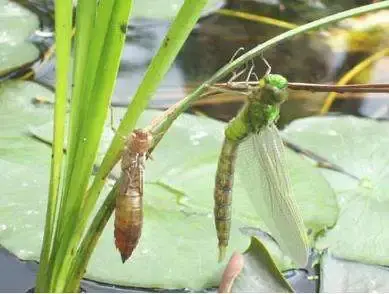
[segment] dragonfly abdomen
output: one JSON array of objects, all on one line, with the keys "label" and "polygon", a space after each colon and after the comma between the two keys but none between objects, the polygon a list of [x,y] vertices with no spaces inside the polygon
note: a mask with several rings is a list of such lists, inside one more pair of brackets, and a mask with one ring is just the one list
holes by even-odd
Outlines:
[{"label": "dragonfly abdomen", "polygon": [[236,160],[238,143],[227,138],[225,138],[220,156],[215,180],[214,201],[214,212],[215,224],[217,232],[219,252],[219,261],[224,259],[226,248],[227,248],[230,234],[231,220],[232,187],[233,187],[234,176],[235,160]]},{"label": "dragonfly abdomen", "polygon": [[150,133],[142,130],[135,130],[127,141],[125,149],[123,153],[121,166],[122,172],[120,182],[119,193],[116,199],[115,214],[115,228],[114,232],[115,240],[115,244],[121,254],[123,263],[129,258],[137,245],[140,237],[143,223],[143,178],[146,155],[150,146],[152,138]]}]

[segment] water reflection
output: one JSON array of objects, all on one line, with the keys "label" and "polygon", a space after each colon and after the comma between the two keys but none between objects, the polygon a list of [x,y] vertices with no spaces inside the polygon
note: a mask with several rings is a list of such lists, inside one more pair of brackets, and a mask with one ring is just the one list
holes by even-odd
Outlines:
[{"label": "water reflection", "polygon": [[[151,101],[150,107],[165,108],[182,98],[229,61],[231,57],[240,46],[248,50],[286,30],[285,29],[214,13],[201,19],[183,47],[178,57]],[[267,51],[265,56],[272,66],[272,71],[286,76],[290,81],[309,82],[334,82],[344,73],[376,49],[382,40],[375,40],[375,46],[361,50],[351,50],[356,46],[344,31],[329,29],[329,31],[322,31],[297,37]],[[169,24],[163,21],[155,22],[139,19],[132,22],[124,51],[114,99],[115,104],[125,104],[130,101],[145,72],[146,68],[168,29]],[[230,1],[225,7],[293,22],[298,24],[355,6],[353,1],[334,2],[333,5],[315,4],[313,8],[303,10],[301,6],[290,7],[284,3],[275,1]],[[283,124],[299,117],[317,114],[322,104],[326,93],[312,93],[291,91],[290,100],[284,104],[280,122]],[[228,121],[242,104],[243,98],[227,103],[207,103],[202,106],[196,105],[194,109],[216,118]],[[366,99],[353,99],[351,110],[355,114],[372,115],[371,111],[379,106],[367,106],[372,95],[363,95]],[[264,72],[266,67],[258,57],[255,61],[256,71],[260,77]],[[347,113],[348,105],[343,98],[335,105],[345,104]],[[216,99],[227,100],[225,95],[219,95]],[[376,98],[386,96],[382,94],[374,94]],[[377,103],[382,105],[382,99]]]},{"label": "water reflection", "polygon": [[[347,21],[316,32],[296,37],[265,52],[265,56],[272,66],[273,73],[279,73],[286,76],[290,81],[307,82],[336,82],[340,77],[363,59],[387,45],[386,26],[381,24],[386,22],[388,11],[383,11],[376,14]],[[206,15],[201,19],[183,47],[174,63],[156,92],[149,106],[153,108],[166,108],[188,94],[203,81],[208,78],[227,62],[240,46],[248,50],[286,30],[283,28],[230,16],[222,15],[216,11]],[[169,21],[161,19],[131,18],[113,99],[115,105],[126,105],[130,101],[142,79],[152,58],[157,51],[170,25]],[[290,1],[274,0],[231,0],[226,2],[223,8],[258,15],[270,17],[298,25],[343,10],[370,3],[372,1],[306,1],[294,0]],[[387,116],[388,94],[367,94],[365,95],[343,95],[341,99],[336,100],[332,110],[367,116]],[[284,104],[280,123],[284,124],[296,118],[317,114],[322,105],[326,94],[295,91],[291,91],[289,101]],[[197,103],[193,109],[222,120],[228,120],[236,113],[244,98],[228,94],[212,98],[216,103]],[[385,63],[384,58],[351,82],[387,82],[385,74]],[[52,8],[49,2],[45,4],[18,0],[26,5],[34,8],[41,18],[43,28],[47,27],[49,16],[42,16],[45,10],[49,15]],[[54,86],[54,70],[53,61],[37,73],[37,80]],[[265,67],[261,59],[257,57],[255,61],[256,71],[260,77],[264,72]]]}]

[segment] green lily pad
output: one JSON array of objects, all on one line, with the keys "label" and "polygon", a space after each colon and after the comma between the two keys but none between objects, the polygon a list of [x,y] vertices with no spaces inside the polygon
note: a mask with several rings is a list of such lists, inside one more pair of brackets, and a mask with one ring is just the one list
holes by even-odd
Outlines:
[{"label": "green lily pad", "polygon": [[32,140],[27,136],[29,128],[52,120],[52,111],[51,107],[47,105],[33,103],[38,96],[44,98],[48,101],[53,101],[54,95],[50,90],[36,83],[24,81],[9,81],[4,83],[0,84],[0,115],[2,123],[0,125],[0,158],[17,163],[28,164],[36,166],[37,162],[49,164],[50,160],[50,148],[43,144],[38,144]]},{"label": "green lily pad", "polygon": [[[133,9],[132,18],[137,17],[141,18],[158,19],[173,19],[177,14],[179,10],[184,2],[184,0],[145,0],[143,1],[134,1],[134,5]],[[209,0],[204,9],[204,13],[219,8],[224,3],[219,0]]]},{"label": "green lily pad", "polygon": [[370,265],[338,259],[332,256],[328,253],[325,253],[321,259],[321,279],[320,292],[325,293],[381,293],[388,292],[389,288],[389,269],[381,266]]},{"label": "green lily pad", "polygon": [[293,290],[289,284],[284,278],[282,274],[278,269],[272,258],[264,245],[260,241],[259,239],[252,237],[250,246],[243,255],[243,267],[241,271],[234,281],[231,288],[231,292],[244,293],[244,292],[267,293],[286,293],[293,292]]},{"label": "green lily pad", "polygon": [[22,42],[36,30],[39,26],[39,20],[37,15],[20,5],[14,2],[7,0],[0,0],[0,18],[1,22],[0,35],[0,43],[17,43]]},{"label": "green lily pad", "polygon": [[[32,254],[39,255],[43,235],[44,213],[48,188],[50,157],[50,147],[28,136],[28,127],[52,120],[52,111],[48,106],[33,104],[33,98],[40,97],[45,97],[49,100],[53,99],[53,93],[45,88],[35,83],[20,81],[10,81],[0,85],[0,114],[2,122],[0,126],[0,169],[2,176],[0,181],[2,192],[0,198],[0,243],[10,250],[14,248],[13,252],[21,258]],[[23,240],[32,240],[28,247],[23,247]],[[14,246],[17,239],[21,246]]]},{"label": "green lily pad", "polygon": [[342,117],[314,117],[296,121],[286,128],[284,134],[288,140],[314,152],[330,161],[335,162],[347,171],[359,177],[360,181],[354,180],[347,176],[331,171],[323,170],[324,175],[335,189],[340,209],[339,218],[335,226],[318,239],[316,246],[320,251],[326,248],[336,257],[368,263],[384,265],[389,265],[389,229],[387,225],[389,221],[389,175],[387,147],[389,143],[389,124],[385,122],[379,122],[369,119],[365,119],[348,116]]},{"label": "green lily pad", "polygon": [[[182,115],[174,124],[153,154],[154,159],[147,162],[146,169],[146,183],[144,189],[144,225],[141,240],[129,262],[123,265],[113,242],[113,219],[109,222],[100,240],[88,266],[86,277],[99,281],[127,286],[200,289],[218,285],[225,263],[217,264],[217,243],[213,217],[213,185],[217,161],[223,137],[224,124],[207,118],[196,117],[191,115]],[[22,150],[16,155],[11,155],[8,145],[4,145],[7,152],[1,158],[0,167],[1,171],[9,171],[7,178],[0,178],[0,184],[3,188],[0,201],[5,204],[10,203],[0,215],[0,227],[9,228],[0,234],[0,243],[21,258],[38,260],[39,256],[46,202],[49,171],[49,160],[34,158],[36,164],[24,163],[24,159],[31,156],[28,150]],[[316,232],[334,224],[336,217],[336,203],[332,190],[317,170],[297,155],[288,152],[292,181],[297,201],[301,207],[308,226]],[[25,121],[14,134],[16,140],[22,138],[31,144],[44,146],[46,152],[41,158],[49,158],[50,150],[43,141],[51,142],[52,123],[48,122],[47,107],[38,110],[29,105],[32,95],[48,96],[44,93],[35,93],[31,91],[26,93],[24,99],[15,99],[9,95],[0,99],[0,115],[8,115],[10,108],[14,109],[14,120],[21,119]],[[248,247],[249,237],[241,232],[241,227],[260,226],[261,222],[237,181],[234,197],[232,229],[228,255],[237,250],[241,251]],[[98,163],[114,134],[107,123],[100,149]],[[141,117],[138,126],[144,126],[162,112],[154,111],[146,111]],[[124,113],[124,109],[114,109],[115,127]],[[16,109],[24,109],[19,105],[26,105],[25,109],[35,109],[21,118]],[[29,137],[26,130],[31,130],[41,141],[39,142]],[[282,258],[277,258],[280,262],[281,269],[291,268],[290,262],[285,265]],[[313,182],[306,185],[296,182],[302,179],[308,179]],[[42,120],[37,119],[37,111],[42,111]],[[108,185],[102,195],[106,195],[109,189]],[[34,211],[30,219],[28,210]],[[24,214],[22,219],[13,217]],[[28,224],[28,231],[21,224]]]},{"label": "green lily pad", "polygon": [[34,61],[39,57],[39,50],[32,44],[26,41],[27,37],[31,35],[39,26],[39,20],[36,15],[18,4],[7,0],[0,0],[0,61],[1,59],[0,68],[0,76],[15,69],[16,68]]}]

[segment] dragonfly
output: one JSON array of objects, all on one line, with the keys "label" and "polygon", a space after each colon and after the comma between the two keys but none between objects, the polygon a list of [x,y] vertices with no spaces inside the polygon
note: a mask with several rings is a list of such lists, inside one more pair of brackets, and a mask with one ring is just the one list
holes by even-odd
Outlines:
[{"label": "dragonfly", "polygon": [[241,180],[248,194],[259,214],[283,252],[290,257],[300,266],[304,267],[307,263],[309,251],[307,230],[297,204],[294,199],[287,168],[283,143],[278,130],[275,124],[279,118],[280,106],[287,98],[288,81],[281,75],[267,73],[247,95],[247,100],[235,118],[228,123],[224,133],[225,137],[220,155],[215,179],[214,200],[214,217],[218,240],[219,256],[219,261],[224,260],[229,239],[231,224],[231,207],[235,165]]}]

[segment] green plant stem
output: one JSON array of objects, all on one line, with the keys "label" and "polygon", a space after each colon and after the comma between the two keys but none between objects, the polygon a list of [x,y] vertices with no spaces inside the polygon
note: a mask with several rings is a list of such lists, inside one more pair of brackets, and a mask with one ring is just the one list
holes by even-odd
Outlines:
[{"label": "green plant stem", "polygon": [[82,110],[84,102],[83,91],[88,77],[85,75],[88,64],[88,54],[90,54],[90,43],[93,38],[93,27],[95,23],[96,11],[96,1],[92,1],[80,0],[77,6],[75,43],[74,41],[75,52],[73,72],[73,82],[70,117],[69,124],[69,139],[67,160],[68,164],[67,170],[68,168],[67,174],[70,174],[73,169],[74,161],[73,159],[76,153],[80,128],[78,127],[85,114]]},{"label": "green plant stem", "polygon": [[54,240],[54,231],[55,227],[58,202],[58,191],[59,193],[63,156],[63,150],[65,126],[65,117],[67,104],[68,90],[68,86],[69,82],[68,77],[70,66],[69,62],[70,58],[71,46],[72,16],[72,1],[64,1],[56,4],[55,15],[56,20],[55,25],[55,32],[58,37],[56,41],[57,45],[56,53],[57,57],[57,67],[56,92],[54,114],[54,135],[52,149],[51,171],[49,188],[49,192],[46,215],[45,228],[39,268],[36,285],[36,291],[41,292],[49,292],[50,279],[51,273],[49,266]]},{"label": "green plant stem", "polygon": [[79,139],[80,143],[74,158],[77,167],[72,174],[69,182],[70,186],[68,190],[67,207],[69,208],[64,214],[68,228],[61,237],[56,262],[57,267],[55,272],[56,276],[57,291],[62,291],[70,281],[64,278],[69,276],[72,265],[77,259],[84,258],[81,256],[76,256],[76,251],[85,229],[85,222],[89,217],[93,208],[87,211],[83,205],[85,200],[87,187],[103,130],[108,108],[115,83],[117,74],[119,67],[121,54],[125,40],[125,30],[129,16],[132,5],[132,1],[124,0],[117,0],[114,4],[109,23],[109,28],[105,29],[106,35],[100,37],[105,38],[103,42],[104,46],[100,46],[101,52],[97,68],[99,74],[95,75],[95,80],[90,92],[85,94],[93,98],[93,104],[88,102],[85,116]]},{"label": "green plant stem", "polygon": [[77,252],[76,256],[82,256],[83,258],[78,258],[74,264],[70,272],[71,272],[70,283],[67,284],[65,290],[67,292],[74,292],[78,291],[79,284],[83,276],[90,258],[99,238],[101,235],[115,207],[115,201],[118,190],[119,183],[117,182],[112,189],[102,204],[89,227],[87,234],[81,243]]},{"label": "green plant stem", "polygon": [[[66,174],[64,184],[64,192],[61,201],[58,220],[58,229],[56,230],[55,243],[55,248],[57,248],[61,241],[61,236],[66,229],[65,220],[63,216],[67,209],[66,207],[68,194],[66,191],[69,186],[70,177],[74,169],[75,162],[74,158],[77,151],[79,140],[80,125],[84,118],[83,104],[86,102],[83,99],[82,91],[87,80],[87,78],[84,74],[87,65],[89,49],[89,44],[92,37],[93,26],[95,22],[96,1],[92,1],[80,0],[77,5],[75,42],[75,54],[73,72],[73,79],[70,117],[68,129],[68,141],[66,161]],[[67,62],[70,63],[70,57]]]}]

